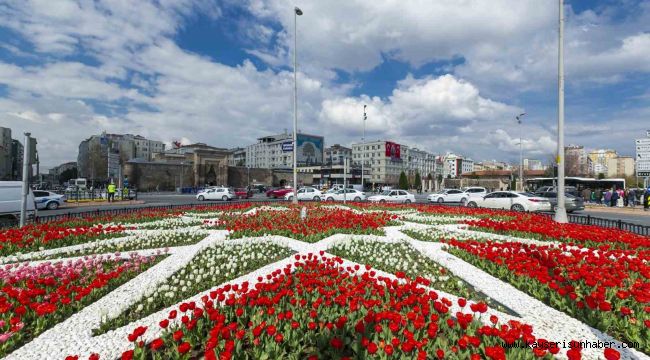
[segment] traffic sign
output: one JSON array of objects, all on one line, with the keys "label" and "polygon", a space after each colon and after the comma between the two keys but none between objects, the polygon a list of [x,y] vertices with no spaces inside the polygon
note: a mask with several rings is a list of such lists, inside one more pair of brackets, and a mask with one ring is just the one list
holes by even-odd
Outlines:
[{"label": "traffic sign", "polygon": [[285,142],[283,143],[282,144],[282,151],[285,152],[289,152],[293,151],[293,142]]}]

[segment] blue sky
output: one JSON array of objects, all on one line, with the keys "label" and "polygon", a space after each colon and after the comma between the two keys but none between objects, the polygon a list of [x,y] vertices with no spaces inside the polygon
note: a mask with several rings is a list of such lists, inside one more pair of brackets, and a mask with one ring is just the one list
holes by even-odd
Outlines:
[{"label": "blue sky", "polygon": [[[305,14],[298,18],[299,106],[300,129],[325,136],[327,144],[347,144],[360,140],[363,104],[368,105],[367,139],[388,139],[440,153],[452,151],[480,160],[497,159],[516,161],[521,130],[526,157],[548,160],[555,150],[557,91],[557,3],[552,1],[477,0],[466,2],[443,2],[345,1],[181,0],[172,2],[152,1],[8,1],[0,5],[0,125],[10,127],[16,135],[28,130],[37,137],[44,167],[75,159],[79,141],[100,131],[135,133],[164,141],[203,142],[222,147],[246,146],[257,137],[292,128],[292,96],[293,6],[300,6]],[[650,120],[650,1],[579,0],[566,2],[566,142],[593,148],[613,148],[626,155],[633,154],[633,138],[644,136]],[[514,115],[527,112],[522,130],[515,126]]]}]

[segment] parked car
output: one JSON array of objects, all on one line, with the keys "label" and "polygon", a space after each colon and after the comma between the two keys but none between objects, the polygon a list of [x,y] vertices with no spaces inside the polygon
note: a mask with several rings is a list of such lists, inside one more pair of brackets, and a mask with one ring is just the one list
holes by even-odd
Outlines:
[{"label": "parked car", "polygon": [[[20,217],[22,198],[22,182],[18,181],[0,181],[0,225],[10,225],[16,222]],[[27,198],[26,210],[27,210],[27,218],[34,218],[37,212],[35,204],[33,191],[30,188]]]},{"label": "parked car", "polygon": [[334,192],[328,192],[321,195],[321,200],[326,201],[343,201],[344,199],[348,201],[361,201],[366,200],[366,194],[357,190],[353,189],[342,189]]},{"label": "parked car", "polygon": [[217,200],[228,201],[236,198],[235,193],[231,189],[223,187],[213,187],[211,188],[207,188],[200,191],[196,194],[196,199],[200,201],[211,200]]},{"label": "parked car", "polygon": [[[534,191],[534,193],[557,192],[557,186],[542,186]],[[574,196],[579,197],[580,195],[577,190],[574,186],[565,186],[565,192],[566,194],[570,194]]]},{"label": "parked car", "polygon": [[464,192],[460,190],[456,189],[446,189],[436,193],[430,194],[427,198],[429,202],[446,203],[463,203],[463,200],[467,200],[469,196]]},{"label": "parked car", "polygon": [[274,191],[278,189],[277,187],[270,187],[265,190],[266,197],[271,197],[273,192]]},{"label": "parked car", "polygon": [[[565,207],[566,211],[570,213],[576,211],[580,211],[585,209],[584,201],[581,197],[577,197],[568,193],[565,196]],[[541,197],[547,198],[551,205],[551,210],[554,211],[557,205],[557,192],[551,191],[546,192],[536,192],[535,194]]]},{"label": "parked car", "polygon": [[467,204],[468,207],[480,207],[498,209],[507,209],[515,211],[551,211],[551,205],[549,200],[531,193],[508,191],[498,191],[490,193],[483,197],[474,198],[469,200]]},{"label": "parked car", "polygon": [[[463,190],[467,195],[469,200],[469,198],[481,197],[486,196],[488,192],[486,188],[482,187],[468,187]],[[462,203],[462,198],[461,201]]]},{"label": "parked car", "polygon": [[[299,201],[307,201],[311,200],[316,201],[320,201],[322,193],[318,190],[312,187],[305,187],[298,190],[298,194],[297,197]],[[284,195],[284,199],[287,200],[292,201],[294,196],[294,192],[292,191]]]},{"label": "parked car", "polygon": [[270,191],[272,192],[267,192],[267,197],[275,198],[275,199],[279,198],[283,198],[287,193],[292,192],[294,190],[290,187],[286,187],[284,188],[280,188]]},{"label": "parked car", "polygon": [[377,195],[370,196],[367,201],[374,202],[378,202],[383,203],[387,202],[400,203],[415,203],[415,196],[412,194],[404,190],[392,190],[388,191],[385,191]]},{"label": "parked car", "polygon": [[246,188],[238,188],[234,190],[234,191],[236,198],[241,199],[245,199],[252,198],[253,196],[253,191]]},{"label": "parked car", "polygon": [[34,199],[37,209],[46,209],[53,210],[58,208],[63,205],[65,196],[53,192],[38,190],[33,191]]}]

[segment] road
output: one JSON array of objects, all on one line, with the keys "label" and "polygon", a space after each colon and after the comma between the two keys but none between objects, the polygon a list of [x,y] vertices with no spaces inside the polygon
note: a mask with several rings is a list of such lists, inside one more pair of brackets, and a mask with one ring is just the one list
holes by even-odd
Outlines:
[{"label": "road", "polygon": [[[175,205],[184,204],[206,204],[195,199],[195,195],[187,194],[163,193],[143,193],[139,195],[138,200],[146,201],[144,204],[103,206],[96,206],[65,208],[54,210],[43,210],[39,211],[39,216],[44,216],[60,214],[84,212],[105,209],[138,208],[142,207]],[[588,209],[584,211],[576,213],[576,215],[590,215],[594,217],[616,220],[620,220],[631,223],[650,226],[650,212],[645,213],[641,211],[632,212],[623,210],[619,211],[610,209]],[[427,194],[415,194],[417,203],[427,203]],[[257,194],[249,201],[269,201],[264,194]]]}]

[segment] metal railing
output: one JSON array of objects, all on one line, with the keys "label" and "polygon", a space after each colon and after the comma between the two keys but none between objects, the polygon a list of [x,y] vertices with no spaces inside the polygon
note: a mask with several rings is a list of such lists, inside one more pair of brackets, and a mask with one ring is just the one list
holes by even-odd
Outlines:
[{"label": "metal railing", "polygon": [[[66,191],[64,192],[65,198],[67,202],[75,202],[98,201],[106,201],[108,198],[108,194],[106,189],[95,189],[91,190],[80,190]],[[116,189],[114,199],[118,201],[129,200],[137,200],[138,192],[136,189]]]},{"label": "metal railing", "polygon": [[569,222],[577,224],[588,225],[594,225],[607,228],[614,228],[626,231],[640,235],[650,236],[650,226],[631,223],[620,220],[616,220],[593,217],[589,215],[584,216],[584,215],[567,214]]}]

